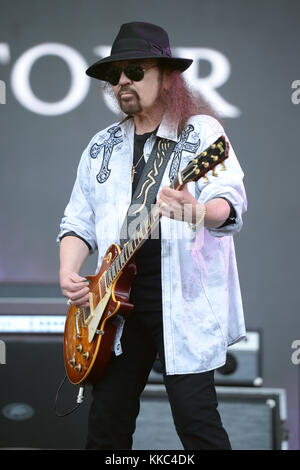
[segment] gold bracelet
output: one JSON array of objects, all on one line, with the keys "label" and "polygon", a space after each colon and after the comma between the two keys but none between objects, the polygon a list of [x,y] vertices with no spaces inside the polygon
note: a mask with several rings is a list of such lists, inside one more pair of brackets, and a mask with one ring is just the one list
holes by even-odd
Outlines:
[{"label": "gold bracelet", "polygon": [[195,224],[190,224],[192,223],[187,222],[188,225],[191,230],[196,231],[196,230],[198,227],[204,220],[206,213],[206,207],[204,203],[203,205],[203,211],[201,217]]}]

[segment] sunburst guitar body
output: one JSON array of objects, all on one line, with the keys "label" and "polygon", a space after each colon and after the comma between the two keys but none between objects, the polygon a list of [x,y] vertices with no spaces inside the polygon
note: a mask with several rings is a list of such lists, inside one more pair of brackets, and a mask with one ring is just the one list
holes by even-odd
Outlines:
[{"label": "sunburst guitar body", "polygon": [[90,292],[89,309],[71,306],[68,311],[65,324],[64,339],[64,359],[66,372],[71,383],[76,384],[94,383],[100,379],[106,368],[110,358],[118,324],[115,317],[118,314],[125,317],[131,313],[133,306],[129,301],[130,287],[136,273],[136,268],[134,260],[127,264],[110,286],[105,285],[105,275],[121,251],[119,245],[115,244],[110,246],[106,253],[99,273],[94,276],[87,276]]}]

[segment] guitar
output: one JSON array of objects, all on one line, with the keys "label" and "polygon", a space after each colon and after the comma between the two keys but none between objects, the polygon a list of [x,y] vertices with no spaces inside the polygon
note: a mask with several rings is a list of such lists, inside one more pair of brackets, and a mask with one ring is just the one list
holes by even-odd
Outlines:
[{"label": "guitar", "polygon": [[[131,284],[136,274],[136,267],[134,259],[135,254],[145,241],[151,231],[159,222],[160,216],[157,206],[154,206],[150,213],[143,221],[138,228],[122,248],[118,244],[113,244],[107,249],[99,272],[95,275],[87,276],[89,283],[89,308],[79,308],[72,305],[68,310],[65,324],[64,337],[64,359],[66,372],[70,382],[74,384],[93,384],[102,377],[109,361],[118,325],[116,321],[116,314],[121,315],[126,318],[132,311],[134,306],[129,302]],[[215,167],[220,164],[222,171],[226,169],[223,162],[228,156],[229,147],[225,137],[221,136],[209,147],[194,158],[188,164],[178,175],[170,187],[179,191],[185,183],[205,177],[207,181],[206,173],[212,169],[212,176],[218,176],[215,171]]]}]

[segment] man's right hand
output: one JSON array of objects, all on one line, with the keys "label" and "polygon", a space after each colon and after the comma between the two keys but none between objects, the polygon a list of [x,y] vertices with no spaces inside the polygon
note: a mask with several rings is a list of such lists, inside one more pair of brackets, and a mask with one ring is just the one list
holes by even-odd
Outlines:
[{"label": "man's right hand", "polygon": [[77,307],[81,308],[85,307],[89,307],[89,286],[87,278],[82,277],[75,272],[71,272],[66,274],[62,273],[60,276],[60,284],[62,291],[63,295],[68,299],[70,299],[71,303]]},{"label": "man's right hand", "polygon": [[59,276],[61,289],[64,296],[71,301],[72,304],[80,308],[89,307],[89,284],[87,279],[78,274],[80,271],[89,253],[89,250],[85,242],[79,238],[74,236],[66,236],[61,240],[60,247],[60,272]]}]

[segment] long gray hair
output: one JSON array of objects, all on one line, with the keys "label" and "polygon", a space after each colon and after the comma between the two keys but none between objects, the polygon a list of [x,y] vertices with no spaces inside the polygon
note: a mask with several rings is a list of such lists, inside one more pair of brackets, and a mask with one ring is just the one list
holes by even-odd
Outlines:
[{"label": "long gray hair", "polygon": [[199,114],[204,114],[209,115],[217,119],[219,119],[218,115],[199,93],[191,89],[185,80],[181,72],[174,70],[166,69],[168,75],[169,73],[169,80],[170,86],[167,88],[162,87],[160,99],[164,108],[168,113],[168,115],[173,123],[178,123],[178,132],[180,133],[191,116]]}]

